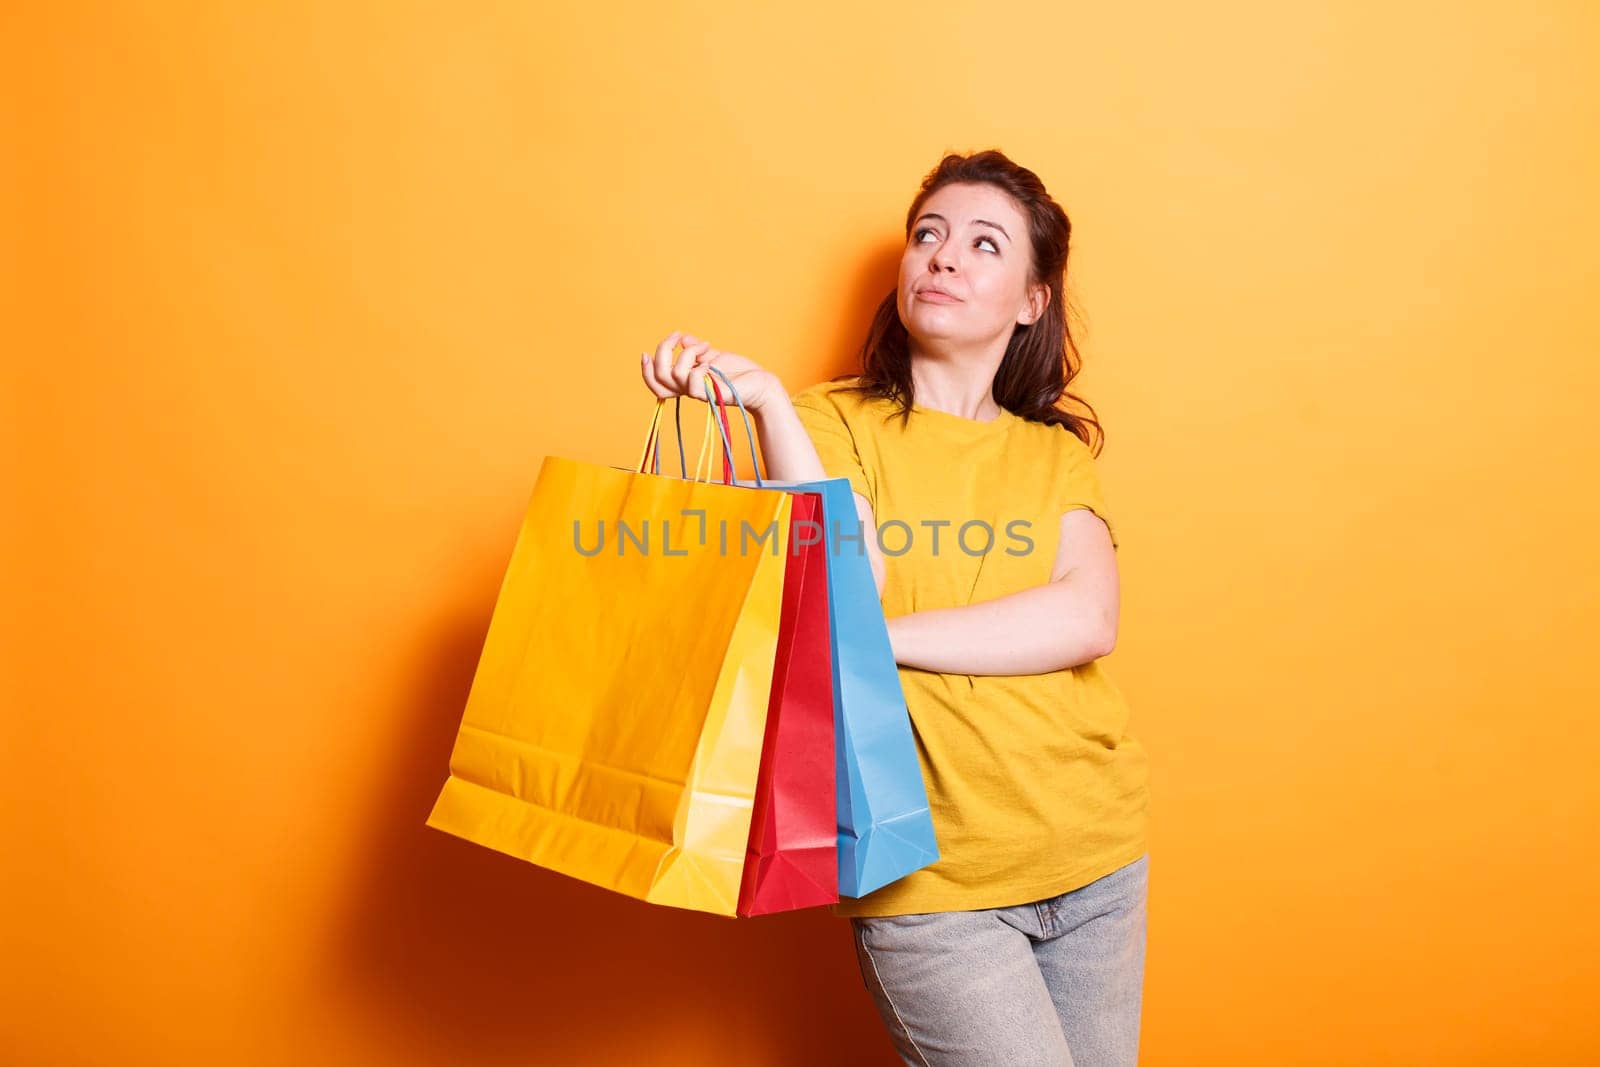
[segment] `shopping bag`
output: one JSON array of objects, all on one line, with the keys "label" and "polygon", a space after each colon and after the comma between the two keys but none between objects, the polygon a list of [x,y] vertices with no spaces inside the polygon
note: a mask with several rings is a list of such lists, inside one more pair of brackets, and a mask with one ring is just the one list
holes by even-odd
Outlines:
[{"label": "shopping bag", "polygon": [[[766,487],[818,493],[822,500],[834,690],[836,770],[838,891],[843,896],[860,897],[939,860],[938,848],[912,727],[864,539],[875,533],[863,530],[848,479],[833,478],[810,482],[760,481]],[[758,484],[736,479],[735,485]]]},{"label": "shopping bag", "polygon": [[[738,915],[754,916],[829,904],[838,901],[833,683],[825,552],[820,495],[790,492],[793,500],[777,651]],[[710,368],[706,400],[715,406],[722,449],[724,478],[731,481],[733,454],[723,387],[743,413],[755,479],[746,485],[758,491],[771,491],[762,480],[749,418],[730,380],[717,368]],[[677,432],[680,466],[684,464],[681,421]]]},{"label": "shopping bag", "polygon": [[[729,466],[721,484],[644,471],[653,446],[659,464],[660,403],[637,469],[607,467],[551,455],[540,469],[496,602],[442,788],[426,825],[555,871],[652,903],[729,915],[737,914],[776,654],[792,497],[733,485]],[[704,535],[707,525],[770,538],[757,552],[730,552]]]},{"label": "shopping bag", "polygon": [[794,492],[777,655],[739,909],[740,916],[752,916],[835,903],[839,900],[836,829],[835,715],[825,551],[820,495]]},{"label": "shopping bag", "polygon": [[831,640],[835,678],[839,891],[842,896],[859,897],[939,860],[939,853],[911,723],[880,600],[863,543],[852,539],[863,533],[848,479],[836,478],[820,482],[768,483],[818,493],[822,496],[828,567]]}]

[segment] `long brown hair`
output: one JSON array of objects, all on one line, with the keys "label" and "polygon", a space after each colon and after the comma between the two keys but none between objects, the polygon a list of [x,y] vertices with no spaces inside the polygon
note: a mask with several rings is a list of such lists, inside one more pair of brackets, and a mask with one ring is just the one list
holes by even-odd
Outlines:
[{"label": "long brown hair", "polygon": [[[926,200],[942,186],[953,183],[988,183],[1010,196],[1028,220],[1031,254],[1029,285],[1047,283],[1052,295],[1042,316],[1032,324],[1017,324],[991,385],[998,405],[1025,419],[1061,426],[1078,437],[1098,455],[1105,435],[1091,405],[1066,389],[1081,369],[1081,356],[1073,339],[1065,296],[1065,275],[1071,236],[1071,221],[1034,172],[1015,163],[997,149],[967,155],[947,154],[925,178],[906,215],[906,240]],[[860,382],[844,389],[897,403],[902,422],[908,420],[914,399],[908,334],[899,316],[896,291],[891,291],[879,304],[860,352]],[[1067,400],[1088,410],[1081,416],[1061,406]],[[842,375],[835,382],[854,376]]]}]

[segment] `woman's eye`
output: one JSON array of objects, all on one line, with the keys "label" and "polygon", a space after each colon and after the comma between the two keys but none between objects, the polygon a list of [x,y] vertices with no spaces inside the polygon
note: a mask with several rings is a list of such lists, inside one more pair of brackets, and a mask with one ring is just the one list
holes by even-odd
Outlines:
[{"label": "woman's eye", "polygon": [[[913,241],[916,243],[922,243],[922,235],[934,232],[929,228],[924,227],[916,229],[913,233]],[[995,240],[987,236],[980,236],[976,241],[983,242],[987,242],[997,255],[1000,251]]]}]

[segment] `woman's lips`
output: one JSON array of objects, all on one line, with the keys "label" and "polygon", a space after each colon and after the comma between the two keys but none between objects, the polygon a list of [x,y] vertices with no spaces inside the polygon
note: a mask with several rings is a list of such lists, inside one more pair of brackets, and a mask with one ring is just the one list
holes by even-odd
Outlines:
[{"label": "woman's lips", "polygon": [[943,304],[960,302],[959,298],[940,292],[932,290],[923,290],[918,292],[918,297],[924,301]]}]

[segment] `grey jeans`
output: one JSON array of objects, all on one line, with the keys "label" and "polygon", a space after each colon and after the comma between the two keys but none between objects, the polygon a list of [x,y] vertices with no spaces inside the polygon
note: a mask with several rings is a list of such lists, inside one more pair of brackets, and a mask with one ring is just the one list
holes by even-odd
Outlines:
[{"label": "grey jeans", "polygon": [[1002,908],[850,919],[863,980],[904,1062],[917,1067],[1000,1065],[1007,1067],[1132,1067],[1137,1061],[1145,952],[1148,854],[1082,888],[1045,900]]}]

